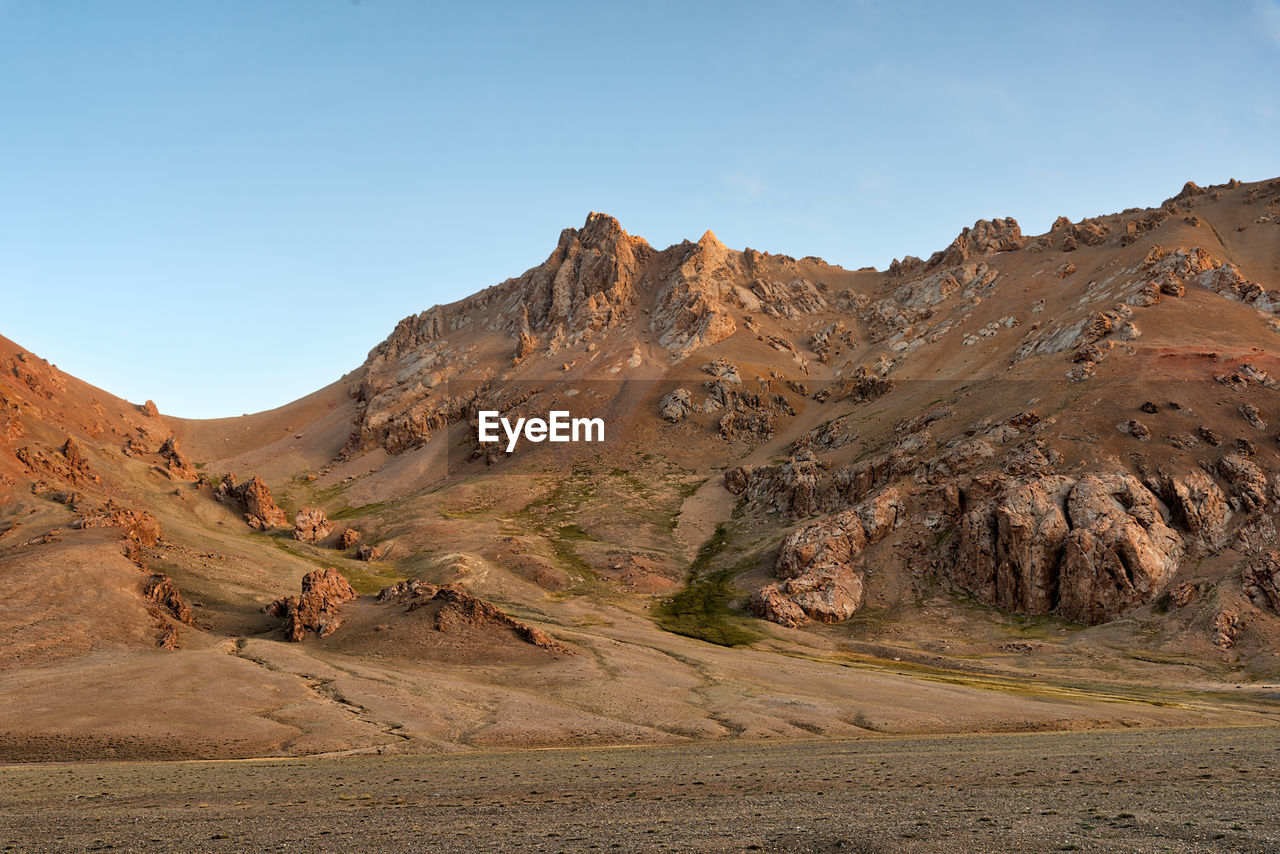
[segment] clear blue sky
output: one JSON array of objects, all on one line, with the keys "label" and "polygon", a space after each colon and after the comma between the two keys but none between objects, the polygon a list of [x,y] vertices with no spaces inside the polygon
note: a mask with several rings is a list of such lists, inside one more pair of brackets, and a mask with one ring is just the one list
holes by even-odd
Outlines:
[{"label": "clear blue sky", "polygon": [[1273,0],[1220,3],[542,3],[484,4],[333,0],[177,2],[0,0],[0,333],[111,392],[187,417],[230,415],[282,405],[354,369],[400,318],[521,273],[546,258],[562,227],[580,225],[589,210],[606,211],[659,247],[713,230],[728,244],[883,268],[895,255],[928,255],[978,217],[1015,216],[1029,233],[1043,231],[1060,213],[1074,218],[1160,202],[1183,184],[1280,176],[1280,6]]}]

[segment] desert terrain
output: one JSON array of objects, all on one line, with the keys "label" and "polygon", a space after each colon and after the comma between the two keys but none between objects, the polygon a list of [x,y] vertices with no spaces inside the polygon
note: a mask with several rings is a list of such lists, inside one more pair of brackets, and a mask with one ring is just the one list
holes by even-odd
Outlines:
[{"label": "desert terrain", "polygon": [[[1030,237],[1011,219],[979,220],[929,259],[903,258],[883,272],[724,246],[713,234],[658,250],[603,213],[562,232],[545,262],[462,301],[403,318],[353,371],[305,398],[269,412],[200,422],[163,415],[165,390],[133,403],[82,382],[11,340],[0,339],[0,703],[0,826],[19,850],[179,848],[169,823],[181,823],[194,851],[279,848],[375,845],[355,821],[371,823],[407,847],[554,850],[618,844],[630,850],[933,850],[941,837],[963,850],[1000,831],[1011,846],[1092,850],[1265,850],[1275,842],[1274,728],[1280,719],[1280,359],[1280,180],[1185,188],[1158,205],[1070,222]],[[476,441],[480,410],[533,418],[557,410],[604,420],[605,442],[504,447]],[[984,789],[945,769],[969,761]],[[37,833],[50,802],[67,820]],[[632,784],[583,771],[630,769]],[[711,823],[698,803],[719,798]],[[486,768],[504,782],[478,785]]]},{"label": "desert terrain", "polygon": [[1266,852],[1280,844],[1280,825],[1275,814],[1276,742],[1257,729],[1204,728],[1025,734],[884,737],[763,743],[734,741],[638,748],[570,748],[412,756],[165,763],[45,764],[5,768],[5,809],[0,814],[0,843],[20,851],[504,851],[865,852],[1003,851]]}]

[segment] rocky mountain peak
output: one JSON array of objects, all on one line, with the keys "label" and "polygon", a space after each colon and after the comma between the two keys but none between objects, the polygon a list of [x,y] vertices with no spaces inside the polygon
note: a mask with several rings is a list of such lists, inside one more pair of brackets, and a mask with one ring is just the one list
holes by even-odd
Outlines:
[{"label": "rocky mountain peak", "polygon": [[698,241],[697,245],[704,248],[715,247],[725,248],[723,243],[717,237],[714,232],[708,229],[704,233]]},{"label": "rocky mountain peak", "polygon": [[617,219],[608,214],[599,212],[589,212],[582,227],[578,229],[567,228],[561,233],[560,246],[564,246],[567,240],[575,239],[584,246],[611,250],[619,240],[648,244],[643,238],[633,237],[624,230]]}]

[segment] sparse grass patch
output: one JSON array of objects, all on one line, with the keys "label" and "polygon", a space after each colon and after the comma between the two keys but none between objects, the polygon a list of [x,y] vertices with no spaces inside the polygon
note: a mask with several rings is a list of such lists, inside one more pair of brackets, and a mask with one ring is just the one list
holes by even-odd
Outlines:
[{"label": "sparse grass patch", "polygon": [[722,525],[718,525],[713,534],[702,546],[690,567],[686,587],[656,608],[659,625],[667,631],[724,646],[747,646],[762,636],[741,626],[741,619],[728,607],[733,595],[732,583],[734,578],[748,567],[754,558],[748,558],[733,565],[709,572],[712,564],[728,545],[730,532]]},{"label": "sparse grass patch", "polygon": [[327,514],[329,519],[349,519],[355,517],[369,516],[380,512],[385,509],[394,502],[377,502],[365,505],[344,507],[333,512]]},{"label": "sparse grass patch", "polygon": [[285,553],[308,562],[320,568],[335,568],[343,575],[357,592],[363,595],[372,595],[378,593],[385,587],[406,578],[405,573],[393,562],[382,562],[371,564],[354,562],[335,551],[332,556],[315,554],[309,548],[286,536],[268,535],[273,545]]}]

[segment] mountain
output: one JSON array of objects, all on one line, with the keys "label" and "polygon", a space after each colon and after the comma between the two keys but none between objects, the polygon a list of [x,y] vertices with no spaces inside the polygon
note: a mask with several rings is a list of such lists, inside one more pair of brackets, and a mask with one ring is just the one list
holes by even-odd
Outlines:
[{"label": "mountain", "polygon": [[[1266,719],[1280,640],[1280,554],[1273,543],[1280,502],[1280,181],[1200,187],[1190,183],[1158,207],[1054,224],[1048,234],[1026,237],[1013,219],[979,220],[928,260],[906,257],[883,272],[724,246],[713,234],[658,250],[602,213],[564,232],[543,264],[461,301],[405,318],[353,373],[301,400],[266,413],[208,421],[175,419],[86,385],[6,339],[0,343],[0,628],[7,640],[0,689],[26,701],[0,710],[0,757],[21,758],[236,756],[827,735],[1203,723]],[[517,421],[560,413],[601,422],[602,442],[479,441],[482,412]]]}]

